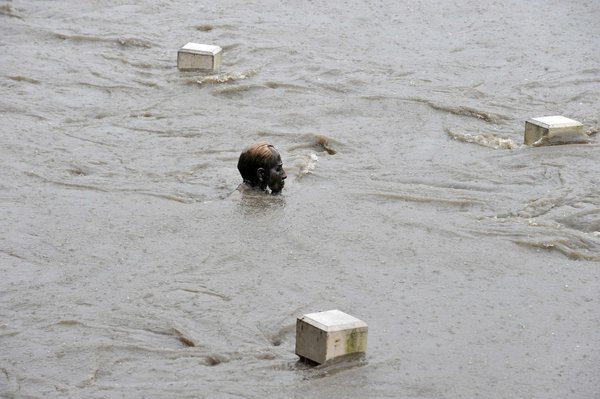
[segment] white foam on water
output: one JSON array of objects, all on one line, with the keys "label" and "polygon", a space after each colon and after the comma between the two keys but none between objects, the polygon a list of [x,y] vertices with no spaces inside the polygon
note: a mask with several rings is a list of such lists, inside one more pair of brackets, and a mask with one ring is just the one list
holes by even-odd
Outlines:
[{"label": "white foam on water", "polygon": [[304,157],[299,161],[298,170],[298,176],[301,177],[306,175],[310,173],[315,170],[318,160],[318,156],[314,153],[310,153]]},{"label": "white foam on water", "polygon": [[241,80],[244,80],[254,75],[255,71],[251,70],[243,72],[235,73],[222,73],[211,75],[205,76],[200,78],[195,81],[199,84],[213,84],[224,83]]},{"label": "white foam on water", "polygon": [[461,133],[455,132],[448,130],[447,132],[449,136],[455,140],[467,143],[472,143],[491,148],[498,149],[515,149],[521,147],[515,141],[509,138],[504,138],[497,136],[493,134],[488,134],[474,135],[467,133]]}]

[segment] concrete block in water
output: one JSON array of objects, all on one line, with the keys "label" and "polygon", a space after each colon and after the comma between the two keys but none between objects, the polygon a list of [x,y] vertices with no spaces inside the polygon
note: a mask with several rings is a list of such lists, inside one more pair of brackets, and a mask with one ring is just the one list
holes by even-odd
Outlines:
[{"label": "concrete block in water", "polygon": [[575,143],[586,143],[590,140],[583,130],[583,126],[580,122],[561,116],[548,116],[546,117],[538,117],[527,120],[525,124],[524,144],[536,146]]},{"label": "concrete block in water", "polygon": [[178,50],[177,65],[179,70],[205,70],[220,69],[222,58],[222,48],[218,46],[194,43],[190,42]]},{"label": "concrete block in water", "polygon": [[365,352],[367,347],[368,325],[362,321],[339,310],[328,311],[308,314],[303,315],[297,319],[296,328],[296,346],[295,351],[297,355],[320,364],[336,357],[353,353]]}]

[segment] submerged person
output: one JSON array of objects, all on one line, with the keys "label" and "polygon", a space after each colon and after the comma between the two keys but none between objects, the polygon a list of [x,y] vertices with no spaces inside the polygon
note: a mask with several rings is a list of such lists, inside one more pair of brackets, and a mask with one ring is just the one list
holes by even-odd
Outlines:
[{"label": "submerged person", "polygon": [[255,191],[264,192],[270,192],[274,194],[280,193],[284,186],[287,176],[283,168],[281,157],[279,153],[271,144],[264,142],[260,142],[247,147],[240,155],[238,163],[238,169],[243,179],[243,181],[237,189],[241,192]]}]

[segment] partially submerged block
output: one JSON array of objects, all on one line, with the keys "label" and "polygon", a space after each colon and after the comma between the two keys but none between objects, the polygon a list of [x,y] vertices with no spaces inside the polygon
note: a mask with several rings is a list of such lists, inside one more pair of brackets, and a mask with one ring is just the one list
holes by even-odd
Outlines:
[{"label": "partially submerged block", "polygon": [[368,325],[362,321],[339,310],[328,311],[308,314],[303,315],[297,319],[296,328],[296,346],[295,351],[297,355],[320,364],[339,356],[355,353],[365,352],[367,347]]},{"label": "partially submerged block", "polygon": [[590,140],[583,130],[583,126],[580,122],[561,116],[548,116],[546,117],[538,117],[527,120],[525,124],[524,144],[536,146],[575,143],[586,143]]},{"label": "partially submerged block", "polygon": [[218,46],[194,43],[190,42],[178,50],[177,65],[179,70],[205,70],[220,69],[222,58],[222,48]]}]

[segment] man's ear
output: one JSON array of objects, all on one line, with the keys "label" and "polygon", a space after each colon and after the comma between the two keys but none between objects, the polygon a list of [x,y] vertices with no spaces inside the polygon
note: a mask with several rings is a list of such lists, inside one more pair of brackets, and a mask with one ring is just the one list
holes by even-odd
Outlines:
[{"label": "man's ear", "polygon": [[258,167],[256,174],[257,172],[257,178],[259,182],[263,182],[265,178],[265,172],[264,168],[260,167],[259,169]]}]

